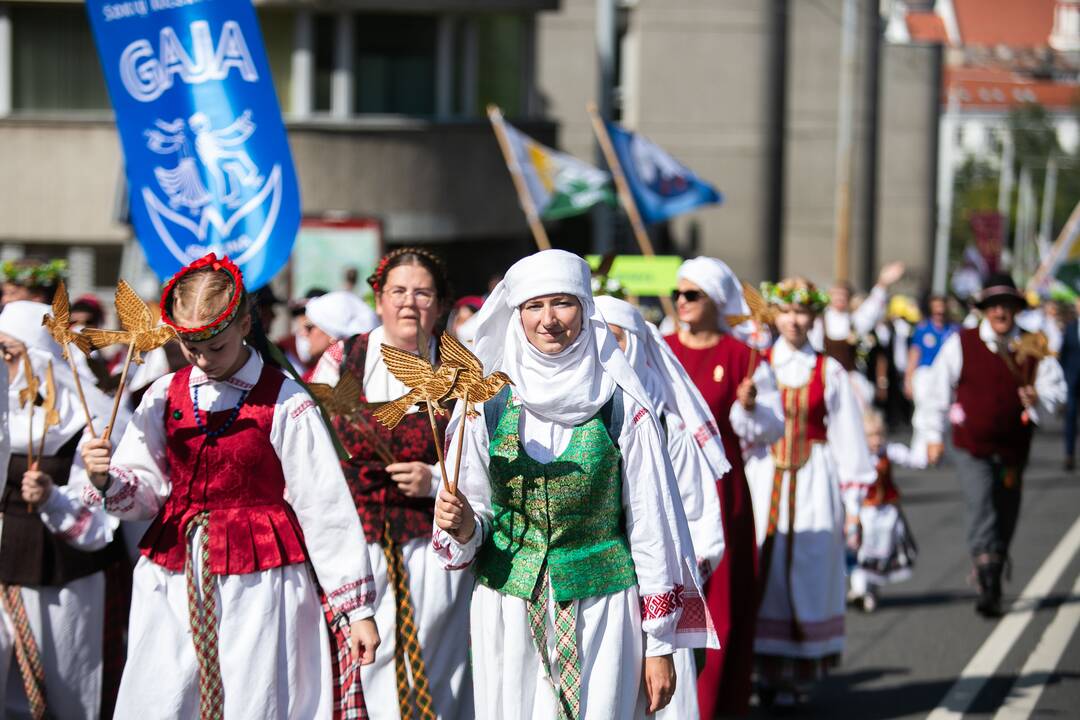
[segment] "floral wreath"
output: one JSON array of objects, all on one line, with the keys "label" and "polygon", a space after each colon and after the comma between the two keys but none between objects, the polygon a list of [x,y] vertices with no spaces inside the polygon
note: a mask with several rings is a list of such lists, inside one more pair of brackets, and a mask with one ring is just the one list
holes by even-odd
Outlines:
[{"label": "floral wreath", "polygon": [[[241,270],[225,255],[220,261],[214,253],[210,253],[182,269],[170,279],[163,290],[161,302],[163,322],[174,329],[185,340],[196,342],[207,340],[226,330],[237,316],[241,302],[245,292]],[[217,272],[225,271],[232,281],[232,292],[228,305],[220,315],[208,324],[192,328],[185,327],[179,324],[172,318],[173,292],[177,283],[182,277],[195,272]]]},{"label": "floral wreath", "polygon": [[607,295],[618,299],[625,300],[628,294],[624,285],[616,278],[607,275],[601,276],[597,275],[593,275],[591,279],[591,286],[594,297],[597,296]]},{"label": "floral wreath", "polygon": [[806,307],[815,313],[821,312],[829,303],[830,299],[828,294],[818,289],[813,283],[801,278],[790,278],[777,283],[763,282],[760,287],[763,296],[769,304],[782,306],[787,305],[797,305]]},{"label": "floral wreath", "polygon": [[3,276],[3,281],[26,287],[48,287],[55,286],[59,281],[67,277],[68,263],[65,259],[54,259],[46,262],[8,261],[0,262],[0,272]]},{"label": "floral wreath", "polygon": [[403,255],[410,254],[424,257],[428,260],[446,276],[442,260],[434,254],[422,248],[411,246],[398,248],[383,256],[375,270],[366,280],[376,295],[380,293],[385,281],[385,276],[390,262],[394,259]]}]

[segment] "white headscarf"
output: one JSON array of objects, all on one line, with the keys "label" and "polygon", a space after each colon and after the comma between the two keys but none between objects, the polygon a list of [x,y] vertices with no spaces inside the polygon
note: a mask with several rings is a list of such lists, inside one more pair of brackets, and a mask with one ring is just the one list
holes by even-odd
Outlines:
[{"label": "white headscarf", "polygon": [[305,307],[305,313],[309,321],[335,340],[343,340],[359,334],[367,334],[380,324],[378,317],[374,310],[355,294],[347,291],[335,291],[309,300]]},{"label": "white headscarf", "polygon": [[[45,393],[44,383],[48,365],[51,361],[58,394],[56,407],[60,417],[60,425],[51,427],[44,447],[46,455],[52,455],[87,424],[77,393],[73,376],[60,347],[42,324],[43,317],[51,312],[50,305],[28,301],[17,301],[6,304],[0,314],[0,332],[15,338],[25,345],[34,373],[42,383],[40,392]],[[21,364],[14,376],[8,379],[9,428],[13,452],[25,453],[29,435],[30,410],[19,406],[18,393],[26,384]],[[89,409],[95,420],[95,428],[100,434],[111,413],[112,400],[94,385],[83,381],[82,385]],[[43,412],[34,411],[34,436],[40,438],[43,425]],[[128,415],[125,411],[117,420],[117,432],[122,431]],[[80,352],[73,345],[70,352]]]},{"label": "white headscarf", "polygon": [[609,323],[623,328],[626,332],[626,357],[643,384],[657,413],[667,412],[677,418],[690,433],[705,456],[716,480],[727,473],[730,467],[711,411],[695,385],[656,327],[645,320],[639,311],[629,303],[612,297],[603,296],[595,298],[597,308]]},{"label": "white headscarf", "polygon": [[727,316],[750,315],[750,310],[744,298],[742,286],[738,278],[726,263],[716,258],[700,256],[683,262],[678,271],[677,278],[686,280],[701,288],[716,306],[718,327],[722,331],[729,332],[743,342],[753,345],[761,345],[763,341],[766,346],[771,343],[760,338],[754,324],[750,321],[746,321],[733,328],[728,326]]},{"label": "white headscarf", "polygon": [[[514,391],[531,413],[550,421],[569,426],[577,425],[593,417],[611,397],[617,385],[645,407],[651,406],[648,395],[620,350],[603,317],[596,309],[591,292],[591,272],[587,263],[577,255],[561,250],[546,250],[527,257],[514,264],[493,291],[477,315],[475,351],[488,373],[499,370],[507,373],[514,383]],[[571,345],[555,356],[544,354],[529,343],[522,327],[519,306],[533,298],[559,293],[574,295],[582,305],[583,323],[582,331]]]}]

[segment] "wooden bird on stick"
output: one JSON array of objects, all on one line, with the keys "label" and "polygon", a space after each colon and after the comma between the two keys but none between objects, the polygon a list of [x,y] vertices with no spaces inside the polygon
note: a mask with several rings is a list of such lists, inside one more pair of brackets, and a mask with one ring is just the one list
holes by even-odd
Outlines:
[{"label": "wooden bird on stick", "polygon": [[82,333],[87,336],[95,347],[101,348],[117,344],[128,344],[127,355],[122,369],[119,387],[116,393],[109,423],[102,437],[107,440],[111,434],[126,383],[128,371],[131,363],[142,364],[141,354],[155,349],[176,338],[175,332],[171,326],[157,324],[149,308],[125,281],[120,280],[115,297],[115,305],[123,330],[86,329]]},{"label": "wooden bird on stick", "polygon": [[358,414],[360,410],[371,407],[371,404],[361,401],[362,387],[359,381],[352,372],[344,371],[336,386],[319,383],[308,383],[307,387],[310,393],[330,415],[350,419],[359,425],[362,433],[385,464],[393,464],[395,460],[391,451],[362,416]]},{"label": "wooden bird on stick", "polygon": [[443,366],[450,365],[458,369],[457,381],[449,394],[450,398],[462,400],[466,406],[466,411],[471,417],[480,414],[471,407],[475,403],[482,403],[494,397],[504,386],[514,384],[505,373],[497,371],[485,377],[482,364],[478,358],[450,333],[443,333],[440,344]]},{"label": "wooden bird on stick", "polygon": [[82,331],[96,349],[118,344],[129,344],[129,362],[143,364],[142,354],[162,346],[176,338],[175,331],[170,326],[157,323],[150,309],[146,304],[125,281],[121,280],[118,285],[115,300],[115,305],[123,330],[109,330],[89,328]]},{"label": "wooden bird on stick", "polygon": [[52,313],[43,316],[42,325],[48,329],[52,337],[62,348],[62,357],[67,360],[71,360],[69,353],[69,344],[73,344],[85,354],[89,355],[92,350],[92,345],[90,339],[84,335],[71,329],[69,296],[62,278],[58,283],[52,304]]},{"label": "wooden bird on stick", "polygon": [[22,364],[25,386],[18,394],[20,408],[28,408],[29,417],[28,430],[27,459],[27,468],[34,467],[34,456],[33,452],[34,440],[33,425],[35,408],[40,386],[40,381],[35,374],[27,352],[22,353]]},{"label": "wooden bird on stick", "polygon": [[473,408],[473,403],[482,403],[494,397],[504,386],[513,384],[511,380],[505,373],[497,371],[485,377],[482,362],[450,333],[444,333],[440,344],[443,366],[454,366],[458,369],[457,382],[451,391],[450,396],[462,401],[464,406],[459,426],[454,473],[454,478],[447,489],[452,493],[456,493],[459,478],[465,427],[468,419],[480,415]]},{"label": "wooden bird on stick", "polygon": [[449,396],[455,385],[460,368],[445,363],[436,370],[428,360],[384,343],[381,349],[383,359],[389,371],[411,390],[404,396],[381,405],[374,413],[375,418],[388,429],[393,429],[398,425],[412,406],[424,402],[439,416],[447,413],[439,404]]},{"label": "wooden bird on stick", "polygon": [[52,305],[52,313],[43,316],[42,325],[46,327],[55,341],[61,346],[63,358],[68,361],[69,367],[73,375],[76,388],[87,422],[92,437],[96,437],[96,432],[82,386],[81,379],[68,345],[73,344],[87,356],[91,353],[93,347],[89,337],[70,329],[70,310],[69,297],[64,283],[61,278],[54,295]]},{"label": "wooden bird on stick", "polygon": [[54,427],[60,424],[60,416],[56,406],[57,400],[57,394],[52,361],[50,360],[47,366],[45,384],[45,394],[42,409],[44,413],[44,425],[38,449],[38,459],[42,457],[47,436],[50,427]]}]

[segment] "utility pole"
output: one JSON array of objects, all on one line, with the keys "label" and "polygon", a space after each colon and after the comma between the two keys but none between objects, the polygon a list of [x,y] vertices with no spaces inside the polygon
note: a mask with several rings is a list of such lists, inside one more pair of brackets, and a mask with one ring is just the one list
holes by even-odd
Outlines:
[{"label": "utility pole", "polygon": [[847,282],[850,278],[851,182],[852,172],[852,150],[854,129],[853,114],[854,107],[857,28],[857,0],[844,0],[842,17],[840,71],[836,156],[835,239],[834,272],[837,282]]},{"label": "utility pole", "polygon": [[767,123],[763,196],[765,250],[763,260],[764,278],[782,278],[782,256],[784,225],[785,175],[787,63],[789,0],[769,0],[767,41],[768,45],[767,66],[767,83],[765,122]]},{"label": "utility pole", "polygon": [[861,179],[859,183],[859,214],[862,233],[858,280],[861,287],[868,288],[874,285],[877,271],[878,167],[880,80],[882,23],[878,2],[866,2],[862,4],[864,28],[864,52],[862,92],[865,129],[862,139],[861,166]]}]

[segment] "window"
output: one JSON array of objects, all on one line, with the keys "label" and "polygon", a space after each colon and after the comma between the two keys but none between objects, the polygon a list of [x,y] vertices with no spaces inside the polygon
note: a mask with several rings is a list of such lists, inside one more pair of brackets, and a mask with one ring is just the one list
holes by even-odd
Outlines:
[{"label": "window", "polygon": [[488,103],[498,104],[509,117],[522,114],[525,67],[526,26],[522,16],[493,14],[476,16],[478,53],[477,99],[479,107],[466,109],[482,117]]},{"label": "window", "polygon": [[335,50],[335,17],[328,15],[319,15],[314,18],[314,52],[315,60],[313,109],[317,112],[327,112],[331,111],[332,80]]},{"label": "window", "polygon": [[81,5],[50,5],[46,7],[16,4],[11,6],[13,45],[13,108],[18,111],[85,110],[106,110],[111,107],[85,8]]},{"label": "window", "polygon": [[290,107],[290,91],[292,50],[294,41],[294,16],[291,12],[278,9],[259,8],[257,12],[264,43],[279,104],[284,111]]},{"label": "window", "polygon": [[433,16],[380,14],[359,14],[355,17],[354,56],[354,82],[357,113],[380,113],[430,116],[435,114],[435,69],[437,18]]}]

